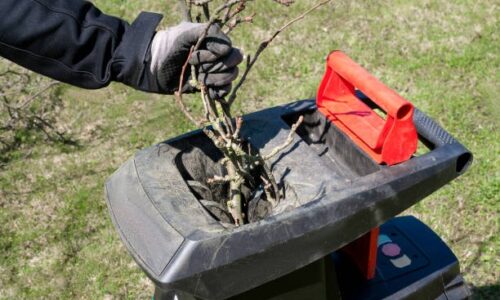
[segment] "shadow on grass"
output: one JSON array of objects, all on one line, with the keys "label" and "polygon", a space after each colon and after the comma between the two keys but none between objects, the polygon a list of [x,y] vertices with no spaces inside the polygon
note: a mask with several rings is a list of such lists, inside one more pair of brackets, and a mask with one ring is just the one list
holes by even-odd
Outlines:
[{"label": "shadow on grass", "polygon": [[27,142],[21,141],[16,139],[10,143],[3,143],[3,147],[0,148],[0,169],[4,168],[10,162],[17,159],[24,159],[30,157],[32,153],[32,149],[36,143],[43,143],[58,147],[59,147],[61,153],[65,153],[75,151],[80,149],[84,146],[77,139],[64,133],[57,132],[57,136],[53,137],[48,135],[46,139],[35,138]]},{"label": "shadow on grass", "polygon": [[480,286],[476,287],[476,286],[471,287],[472,295],[472,299],[500,299],[500,284],[494,284],[492,285]]}]

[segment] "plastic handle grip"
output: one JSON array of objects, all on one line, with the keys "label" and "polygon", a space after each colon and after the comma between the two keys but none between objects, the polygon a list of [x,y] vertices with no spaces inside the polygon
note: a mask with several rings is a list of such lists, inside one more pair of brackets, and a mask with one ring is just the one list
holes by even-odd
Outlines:
[{"label": "plastic handle grip", "polygon": [[354,86],[360,90],[368,97],[378,105],[389,115],[394,117],[398,117],[398,113],[400,114],[399,118],[404,117],[402,113],[402,109],[411,104],[395,92],[386,86],[363,68],[342,52],[336,51],[329,56],[328,61],[329,66],[339,75]]},{"label": "plastic handle grip", "polygon": [[[318,91],[317,102],[318,109],[342,130],[376,162],[390,165],[399,163],[409,159],[416,150],[417,144],[417,135],[413,120],[413,105],[381,82],[343,53],[339,51],[334,51],[328,57],[326,71]],[[386,112],[387,116],[385,120],[376,113],[356,96],[356,89],[360,90],[377,105]]]}]

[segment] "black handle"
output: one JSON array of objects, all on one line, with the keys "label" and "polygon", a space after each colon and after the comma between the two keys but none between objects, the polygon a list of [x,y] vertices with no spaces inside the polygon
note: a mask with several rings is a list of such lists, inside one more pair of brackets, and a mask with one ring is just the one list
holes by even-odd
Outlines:
[{"label": "black handle", "polygon": [[438,124],[424,113],[415,107],[413,120],[416,127],[419,135],[432,144],[427,146],[434,146],[430,148],[435,148],[443,146],[449,144],[454,144],[459,142],[452,136],[447,132]]}]

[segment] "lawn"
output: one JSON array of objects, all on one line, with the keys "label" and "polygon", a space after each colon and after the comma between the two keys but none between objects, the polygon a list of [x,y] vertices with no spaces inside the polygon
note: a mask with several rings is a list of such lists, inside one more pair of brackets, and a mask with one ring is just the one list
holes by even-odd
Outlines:
[{"label": "lawn", "polygon": [[[499,93],[500,8],[496,0],[464,1],[401,0],[361,1],[343,0],[322,8],[282,34],[263,55],[240,94],[237,111],[247,112],[314,96],[324,71],[324,58],[332,49],[341,49],[389,86],[396,90],[433,118],[474,153],[474,163],[466,174],[427,198],[407,212],[419,217],[438,233],[457,255],[464,275],[478,299],[500,299],[499,226],[500,175],[499,101],[495,100]],[[47,142],[40,138],[19,148],[8,163],[0,167],[0,298],[11,299],[67,298],[98,299],[150,299],[153,287],[125,250],[110,220],[103,194],[104,182],[123,162],[138,150],[192,129],[191,125],[177,109],[172,97],[141,93],[120,84],[113,84],[105,89],[91,91],[63,85],[58,92],[65,106],[58,114],[58,122],[79,145],[75,146]],[[278,8],[270,1],[258,1],[254,7],[257,14],[253,26],[234,31],[233,42],[250,54],[267,34],[311,5],[313,1],[299,1],[290,8]],[[122,17],[130,21],[142,10],[164,12],[163,27],[180,21],[175,1],[94,0],[104,12]],[[189,101],[193,103],[198,99],[192,96]]]}]

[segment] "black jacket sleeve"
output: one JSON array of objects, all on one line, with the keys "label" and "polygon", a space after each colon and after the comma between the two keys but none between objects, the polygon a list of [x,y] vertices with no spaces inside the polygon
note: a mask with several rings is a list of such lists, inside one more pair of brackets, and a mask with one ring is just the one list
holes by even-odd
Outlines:
[{"label": "black jacket sleeve", "polygon": [[0,0],[0,55],[31,70],[61,81],[85,88],[95,89],[108,85],[110,81],[115,80],[146,91],[156,91],[158,85],[150,77],[145,67],[149,58],[149,47],[157,25],[163,16],[151,13],[142,13],[131,25],[120,19],[103,14],[89,2],[81,0]]}]

